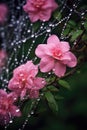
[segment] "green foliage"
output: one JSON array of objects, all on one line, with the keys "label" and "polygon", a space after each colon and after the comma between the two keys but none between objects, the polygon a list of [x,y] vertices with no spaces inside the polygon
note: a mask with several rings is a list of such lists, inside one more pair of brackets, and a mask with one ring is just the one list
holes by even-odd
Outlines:
[{"label": "green foliage", "polygon": [[84,24],[84,28],[86,29],[87,32],[87,20]]},{"label": "green foliage", "polygon": [[50,92],[46,92],[45,95],[46,99],[48,102],[48,104],[50,108],[54,113],[58,112],[58,105],[52,93]]},{"label": "green foliage", "polygon": [[71,41],[73,42],[82,34],[83,30],[78,29],[80,30],[75,30],[70,33],[71,37]]},{"label": "green foliage", "polygon": [[63,80],[59,79],[61,80],[58,80],[59,85],[61,85],[61,86],[70,90],[71,89],[69,83],[67,81]]},{"label": "green foliage", "polygon": [[54,18],[58,20],[60,20],[62,18],[62,14],[58,11],[55,11],[53,15]]},{"label": "green foliage", "polygon": [[39,28],[41,24],[39,23],[41,22],[37,22],[33,24],[33,31],[36,32]]}]

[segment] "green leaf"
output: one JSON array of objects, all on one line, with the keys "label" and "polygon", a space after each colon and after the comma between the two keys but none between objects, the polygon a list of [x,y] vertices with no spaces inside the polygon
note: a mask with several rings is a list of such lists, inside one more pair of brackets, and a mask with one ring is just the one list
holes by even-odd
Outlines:
[{"label": "green leaf", "polygon": [[38,27],[39,29],[40,23],[39,22],[35,22],[33,25],[34,32],[35,31],[37,31]]},{"label": "green leaf", "polygon": [[56,11],[55,11],[53,15],[54,18],[58,20],[60,20],[62,16],[60,12]]},{"label": "green leaf", "polygon": [[50,108],[53,112],[58,112],[58,105],[52,93],[51,92],[47,92],[46,91],[45,96],[48,102],[48,104]]},{"label": "green leaf", "polygon": [[70,86],[68,82],[64,80],[58,80],[58,82],[61,86],[70,90]]},{"label": "green leaf", "polygon": [[49,106],[51,110],[55,113],[59,112],[58,111],[58,104],[56,103],[57,104],[52,103],[48,103]]},{"label": "green leaf", "polygon": [[81,35],[83,31],[81,30],[76,30],[78,31],[73,31],[71,35],[72,35],[71,40],[72,42],[78,38],[78,36],[80,36]]},{"label": "green leaf", "polygon": [[76,25],[77,24],[73,21],[71,19],[68,23],[72,26],[70,27],[75,27]]},{"label": "green leaf", "polygon": [[82,40],[87,41],[87,33],[85,33],[82,38]]},{"label": "green leaf", "polygon": [[68,34],[70,30],[70,28],[66,28],[63,33],[65,37],[67,34],[68,36]]},{"label": "green leaf", "polygon": [[23,112],[26,116],[27,114],[30,110],[30,105],[31,107],[32,101],[30,100],[24,103],[24,105]]},{"label": "green leaf", "polygon": [[57,92],[59,91],[57,87],[56,89],[56,87],[51,85],[52,86],[48,86],[48,88],[50,91]]},{"label": "green leaf", "polygon": [[56,100],[60,100],[64,99],[64,97],[58,94],[56,94],[55,97]]},{"label": "green leaf", "polygon": [[86,29],[87,32],[87,20],[84,24],[84,28]]}]

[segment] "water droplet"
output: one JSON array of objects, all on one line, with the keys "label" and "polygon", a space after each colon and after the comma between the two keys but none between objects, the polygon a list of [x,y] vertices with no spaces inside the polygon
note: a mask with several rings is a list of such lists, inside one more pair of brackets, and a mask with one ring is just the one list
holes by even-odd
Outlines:
[{"label": "water droplet", "polygon": [[35,40],[31,41],[34,43],[35,43]]},{"label": "water droplet", "polygon": [[50,75],[51,75],[51,72],[47,73]]},{"label": "water droplet", "polygon": [[52,23],[50,23],[49,26],[52,27]]},{"label": "water droplet", "polygon": [[22,40],[23,43],[27,42],[26,41],[26,39]]},{"label": "water droplet", "polygon": [[17,109],[16,112],[19,112],[21,110]]},{"label": "water droplet", "polygon": [[44,82],[46,81],[42,80],[42,84],[46,83]]},{"label": "water droplet", "polygon": [[30,30],[26,31],[29,33],[32,31]]},{"label": "water droplet", "polygon": [[40,101],[40,98],[38,98],[37,101]]},{"label": "water droplet", "polygon": [[28,118],[32,116],[30,115],[29,113]]},{"label": "water droplet", "polygon": [[13,123],[12,119],[11,121],[10,119],[9,123]]},{"label": "water droplet", "polygon": [[52,70],[55,71],[55,69]]},{"label": "water droplet", "polygon": [[46,30],[48,33],[51,32],[51,28],[47,28],[47,30]]},{"label": "water droplet", "polygon": [[18,99],[15,97],[14,100],[15,101]]},{"label": "water droplet", "polygon": [[42,93],[39,95],[43,96],[45,94]]},{"label": "water droplet", "polygon": [[31,37],[32,39],[34,36],[34,34],[32,34]]},{"label": "water droplet", "polygon": [[34,113],[34,111],[31,111],[31,115],[35,114]]},{"label": "water droplet", "polygon": [[40,29],[43,29],[43,26],[41,26]]},{"label": "water droplet", "polygon": [[72,44],[76,45],[78,43],[75,42]]}]

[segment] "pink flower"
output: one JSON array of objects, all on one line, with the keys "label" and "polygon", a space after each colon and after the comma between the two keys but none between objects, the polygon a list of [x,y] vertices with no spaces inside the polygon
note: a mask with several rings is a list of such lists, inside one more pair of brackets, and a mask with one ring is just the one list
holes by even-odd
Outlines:
[{"label": "pink flower", "polygon": [[2,49],[0,51],[0,73],[2,71],[2,67],[4,67],[6,63],[7,55],[6,51]]},{"label": "pink flower", "polygon": [[4,4],[0,4],[0,22],[2,25],[4,21],[5,22],[8,11],[8,9],[6,5]]},{"label": "pink flower", "polygon": [[0,123],[4,125],[6,122],[6,124],[9,123],[9,122],[11,118],[12,117],[17,116],[17,117],[21,116],[21,113],[19,109],[15,104],[14,106],[14,102],[17,100],[17,96],[13,93],[8,94],[3,90],[1,88],[0,93]]},{"label": "pink flower", "polygon": [[[46,83],[44,79],[45,78],[36,77],[36,76],[38,72],[38,66],[33,64],[32,61],[28,61],[27,63],[20,66],[15,69],[13,73],[13,77],[9,82],[8,87],[11,91],[12,90],[21,97],[22,100],[24,96],[26,96],[27,93],[30,97],[30,98],[32,97],[37,98],[39,94],[39,90],[44,87]],[[36,96],[32,94],[34,94],[35,92]]]},{"label": "pink flower", "polygon": [[77,63],[77,59],[73,53],[71,51],[70,53],[70,48],[69,43],[64,41],[60,41],[56,35],[52,35],[48,38],[47,43],[48,44],[42,44],[37,46],[39,47],[37,47],[35,52],[38,57],[41,58],[40,64],[40,68],[41,72],[48,72],[52,70],[54,71],[55,75],[57,75],[59,77],[64,76],[64,75],[66,71],[66,66],[71,67],[75,67]]},{"label": "pink flower", "polygon": [[57,9],[58,6],[56,2],[54,1],[56,0],[27,0],[26,6],[25,4],[23,7],[24,10],[27,14],[28,12],[29,17],[31,21],[31,22],[35,22],[39,20],[44,21],[48,21],[50,19],[52,12],[56,9]]}]

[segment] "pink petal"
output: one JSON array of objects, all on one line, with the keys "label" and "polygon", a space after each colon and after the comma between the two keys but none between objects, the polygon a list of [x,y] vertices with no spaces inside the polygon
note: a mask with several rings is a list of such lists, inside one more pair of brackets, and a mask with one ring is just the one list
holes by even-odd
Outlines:
[{"label": "pink petal", "polygon": [[31,21],[31,22],[35,22],[39,20],[39,14],[35,12],[29,12],[29,17]]},{"label": "pink petal", "polygon": [[62,64],[57,62],[57,64],[56,62],[53,70],[55,74],[59,77],[65,76],[64,75],[66,71],[66,66]]},{"label": "pink petal", "polygon": [[49,9],[45,10],[44,12],[44,10],[39,13],[38,16],[39,14],[39,19],[42,21],[48,21],[50,19],[51,15],[51,10]]},{"label": "pink petal", "polygon": [[14,78],[13,78],[9,81],[8,88],[11,90],[17,90],[18,86],[19,86],[19,82]]},{"label": "pink petal", "polygon": [[51,35],[48,39],[47,42],[47,46],[48,44],[50,48],[51,45],[51,48],[58,47],[58,44],[60,44],[60,42],[59,38],[55,35]]},{"label": "pink petal", "polygon": [[21,115],[20,109],[18,107],[13,105],[13,106],[10,107],[10,112],[12,116],[15,116],[20,117]]},{"label": "pink petal", "polygon": [[52,4],[52,9],[53,11],[57,9],[58,8],[58,4],[53,0],[51,1],[53,1]]},{"label": "pink petal", "polygon": [[45,56],[45,57],[41,59],[40,64],[40,68],[41,72],[48,72],[52,70],[54,66],[54,59],[48,56]]},{"label": "pink petal", "polygon": [[66,62],[66,64],[68,60],[69,62],[71,59],[71,58],[68,52],[64,53],[63,52],[61,59],[60,57],[60,61]]},{"label": "pink petal", "polygon": [[31,89],[32,87],[33,85],[34,87],[33,79],[34,81],[34,78],[28,77],[27,80],[26,88]]},{"label": "pink petal", "polygon": [[23,89],[21,92],[20,99],[21,97],[21,101],[23,99],[26,94],[26,89]]},{"label": "pink petal", "polygon": [[45,4],[46,5],[43,5],[42,9],[49,9],[49,8],[53,11],[58,7],[57,3],[53,0],[47,0]]},{"label": "pink petal", "polygon": [[35,65],[31,62],[33,61],[27,61],[27,63],[25,65],[25,72],[27,72],[30,77],[35,77],[37,75],[38,71],[38,65]]},{"label": "pink petal", "polygon": [[10,92],[7,97],[9,101],[9,102],[13,103],[17,101],[18,97],[18,95],[14,92]]},{"label": "pink petal", "polygon": [[75,55],[73,53],[69,52],[67,53],[70,55],[71,59],[67,64],[68,67],[75,67],[77,64],[77,59]]},{"label": "pink petal", "polygon": [[2,89],[0,89],[0,97],[3,97],[1,96],[6,97],[7,97],[7,93]]},{"label": "pink petal", "polygon": [[2,108],[0,108],[0,115],[6,116],[5,115],[7,114],[7,110]]},{"label": "pink petal", "polygon": [[29,1],[28,4],[24,5],[23,8],[26,13],[30,12],[28,11],[35,12],[36,10],[37,9],[33,7]]},{"label": "pink petal", "polygon": [[21,72],[25,70],[25,68],[24,64],[22,65],[21,65],[14,69],[13,74],[14,76],[18,74],[20,73],[18,72]]},{"label": "pink petal", "polygon": [[32,98],[38,98],[39,96],[39,91],[34,90],[30,90],[30,92],[29,97]]},{"label": "pink petal", "polygon": [[35,51],[36,56],[38,56],[40,58],[44,57],[46,54],[47,51],[48,53],[47,45],[43,44],[39,44],[41,45],[38,45]]},{"label": "pink petal", "polygon": [[62,52],[66,52],[70,50],[70,47],[68,42],[62,41],[61,42],[61,43],[60,47]]},{"label": "pink petal", "polygon": [[37,90],[38,90],[43,88],[46,84],[46,82],[44,78],[40,78],[38,77],[34,79],[34,88],[31,88]]}]

